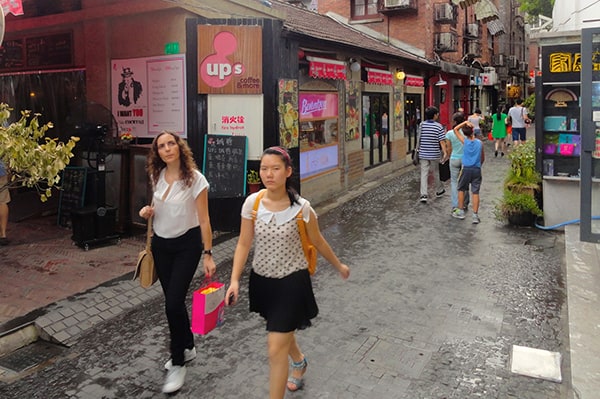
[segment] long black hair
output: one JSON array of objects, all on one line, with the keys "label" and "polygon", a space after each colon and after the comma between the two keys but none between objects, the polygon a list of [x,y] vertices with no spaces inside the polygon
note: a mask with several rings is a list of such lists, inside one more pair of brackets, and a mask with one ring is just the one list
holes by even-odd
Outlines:
[{"label": "long black hair", "polygon": [[499,122],[502,118],[500,117],[502,116],[503,108],[504,107],[500,106],[497,109],[496,118]]},{"label": "long black hair", "polygon": [[266,155],[275,155],[279,156],[284,163],[285,167],[288,167],[292,169],[292,174],[286,178],[286,182],[285,185],[288,196],[290,200],[290,205],[293,205],[295,203],[299,204],[298,200],[299,196],[298,192],[291,186],[291,178],[293,174],[293,167],[290,155],[286,149],[278,146],[268,147],[270,148],[265,149],[261,157],[261,158]]}]

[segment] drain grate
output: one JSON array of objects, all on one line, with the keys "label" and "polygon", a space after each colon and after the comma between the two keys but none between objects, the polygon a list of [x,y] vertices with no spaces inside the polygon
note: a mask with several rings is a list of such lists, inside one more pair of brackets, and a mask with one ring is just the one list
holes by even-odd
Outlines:
[{"label": "drain grate", "polygon": [[11,371],[18,374],[47,361],[63,353],[66,348],[46,341],[38,341],[19,349],[0,358],[0,367]]}]

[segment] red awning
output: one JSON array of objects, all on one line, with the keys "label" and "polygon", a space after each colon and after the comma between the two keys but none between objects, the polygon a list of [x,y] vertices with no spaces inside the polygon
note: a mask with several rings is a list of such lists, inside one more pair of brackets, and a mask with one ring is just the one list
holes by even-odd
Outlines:
[{"label": "red awning", "polygon": [[309,75],[314,78],[335,79],[346,80],[346,63],[342,61],[332,60],[323,58],[307,56],[306,58],[309,62]]},{"label": "red awning", "polygon": [[407,86],[423,87],[424,85],[424,81],[423,77],[414,75],[408,75],[407,73],[404,84]]},{"label": "red awning", "polygon": [[379,69],[371,68],[365,68],[367,72],[367,83],[381,85],[393,85],[393,80],[392,73],[389,71]]}]

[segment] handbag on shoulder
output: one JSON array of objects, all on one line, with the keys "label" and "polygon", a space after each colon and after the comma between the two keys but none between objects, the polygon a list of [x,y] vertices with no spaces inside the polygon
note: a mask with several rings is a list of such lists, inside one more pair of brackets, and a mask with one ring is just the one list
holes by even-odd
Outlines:
[{"label": "handbag on shoulder", "polygon": [[151,249],[152,223],[152,216],[148,219],[147,226],[146,245],[144,250],[139,252],[136,267],[133,279],[134,280],[139,277],[140,285],[144,288],[149,288],[156,282],[158,278]]}]

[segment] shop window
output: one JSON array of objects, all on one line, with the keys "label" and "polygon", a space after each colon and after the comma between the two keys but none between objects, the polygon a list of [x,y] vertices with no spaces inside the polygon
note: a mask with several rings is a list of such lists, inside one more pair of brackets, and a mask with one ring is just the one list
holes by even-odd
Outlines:
[{"label": "shop window", "polygon": [[300,178],[307,178],[334,169],[338,166],[338,142],[339,138],[338,121],[338,93],[305,92],[299,95],[300,144]]},{"label": "shop window", "polygon": [[377,17],[378,13],[377,0],[351,0],[352,10],[352,19],[361,19]]}]

